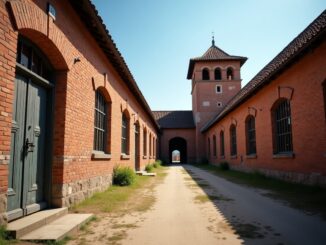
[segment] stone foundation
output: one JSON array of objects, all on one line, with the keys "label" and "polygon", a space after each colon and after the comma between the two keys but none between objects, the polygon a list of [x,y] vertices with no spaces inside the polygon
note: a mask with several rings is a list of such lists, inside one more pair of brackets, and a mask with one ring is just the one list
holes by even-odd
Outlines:
[{"label": "stone foundation", "polygon": [[111,174],[107,176],[99,176],[88,179],[79,180],[74,182],[69,183],[57,184],[53,185],[53,189],[52,190],[53,194],[53,198],[52,205],[56,207],[69,207],[82,201],[92,196],[94,193],[104,191],[110,186],[112,185],[112,176]]},{"label": "stone foundation", "polygon": [[313,173],[305,174],[307,173],[289,172],[279,171],[275,170],[263,169],[257,169],[249,168],[241,166],[231,166],[232,169],[245,172],[258,172],[267,176],[282,180],[289,182],[298,183],[308,185],[315,185],[319,186],[326,187],[326,176],[319,173]]},{"label": "stone foundation", "polygon": [[6,213],[7,207],[7,195],[5,194],[0,194],[0,225],[5,225],[7,222],[7,217]]}]

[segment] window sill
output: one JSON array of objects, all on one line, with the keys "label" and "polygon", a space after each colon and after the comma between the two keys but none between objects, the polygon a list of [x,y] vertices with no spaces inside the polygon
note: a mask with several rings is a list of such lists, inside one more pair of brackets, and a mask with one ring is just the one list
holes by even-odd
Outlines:
[{"label": "window sill", "polygon": [[122,154],[121,155],[121,160],[129,160],[130,159],[130,155]]},{"label": "window sill", "polygon": [[107,160],[111,159],[111,154],[107,154],[103,152],[97,151],[93,151],[92,154],[91,159],[95,160],[99,160],[104,159],[102,160]]},{"label": "window sill", "polygon": [[147,156],[143,156],[143,159],[147,159]]},{"label": "window sill", "polygon": [[237,159],[237,155],[231,155],[231,157],[229,158],[233,159]]},{"label": "window sill", "polygon": [[250,154],[245,156],[247,157],[245,158],[250,159],[256,159],[257,158],[257,154]]},{"label": "window sill", "polygon": [[281,153],[273,154],[273,159],[277,159],[290,158],[294,158],[295,154],[293,152],[289,152],[287,153]]}]

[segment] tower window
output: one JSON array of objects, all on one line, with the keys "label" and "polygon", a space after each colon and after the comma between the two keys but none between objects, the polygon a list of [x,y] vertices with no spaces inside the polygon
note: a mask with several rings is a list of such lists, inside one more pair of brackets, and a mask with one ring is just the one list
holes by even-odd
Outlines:
[{"label": "tower window", "polygon": [[205,67],[202,71],[202,80],[209,80],[210,79],[209,76],[209,70],[206,68]]},{"label": "tower window", "polygon": [[233,80],[234,78],[234,73],[232,68],[230,67],[228,68],[227,69],[227,79],[229,80]]},{"label": "tower window", "polygon": [[222,93],[222,86],[221,85],[217,85],[216,88],[216,93]]},{"label": "tower window", "polygon": [[274,153],[278,154],[279,153],[285,153],[292,152],[293,148],[292,143],[292,133],[291,116],[291,112],[290,101],[286,99],[281,99],[277,101],[272,110],[273,133]]},{"label": "tower window", "polygon": [[215,72],[215,80],[221,80],[222,79],[221,72],[220,68],[216,68],[214,74]]}]

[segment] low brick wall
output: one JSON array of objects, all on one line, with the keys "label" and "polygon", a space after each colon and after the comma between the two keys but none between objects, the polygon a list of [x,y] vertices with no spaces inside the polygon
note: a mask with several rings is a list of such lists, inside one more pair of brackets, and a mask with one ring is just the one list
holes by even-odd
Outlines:
[{"label": "low brick wall", "polygon": [[69,183],[57,184],[54,185],[52,190],[53,194],[53,198],[52,205],[59,207],[69,207],[82,201],[89,197],[91,197],[94,193],[103,191],[112,185],[112,174],[105,176],[98,176],[88,179],[79,180],[74,182]]}]

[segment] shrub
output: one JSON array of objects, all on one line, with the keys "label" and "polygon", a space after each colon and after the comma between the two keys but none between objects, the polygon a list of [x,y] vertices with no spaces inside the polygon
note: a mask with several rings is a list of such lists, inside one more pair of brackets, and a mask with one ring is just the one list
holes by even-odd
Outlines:
[{"label": "shrub", "polygon": [[147,164],[145,168],[145,171],[150,172],[152,172],[154,167],[153,166],[152,164]]},{"label": "shrub", "polygon": [[155,168],[159,168],[162,164],[162,161],[161,160],[157,160],[157,161],[153,163],[153,167]]},{"label": "shrub", "polygon": [[221,161],[223,162],[220,162],[219,167],[221,170],[226,171],[230,169],[229,163],[225,161]]},{"label": "shrub", "polygon": [[123,167],[117,166],[119,167],[115,167],[113,173],[113,184],[115,185],[124,186],[132,185],[135,179],[135,174],[133,170],[129,167]]}]

